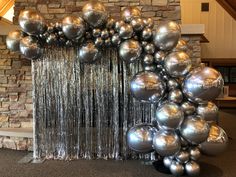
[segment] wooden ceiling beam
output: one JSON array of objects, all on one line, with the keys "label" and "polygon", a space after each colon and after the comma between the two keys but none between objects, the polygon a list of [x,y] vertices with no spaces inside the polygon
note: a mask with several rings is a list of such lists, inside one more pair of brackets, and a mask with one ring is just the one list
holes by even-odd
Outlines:
[{"label": "wooden ceiling beam", "polygon": [[14,5],[15,1],[16,0],[0,0],[0,17],[4,16],[10,8]]},{"label": "wooden ceiling beam", "polygon": [[234,8],[235,2],[229,3],[229,0],[225,1],[227,0],[215,0],[231,15],[236,21],[236,9]]}]

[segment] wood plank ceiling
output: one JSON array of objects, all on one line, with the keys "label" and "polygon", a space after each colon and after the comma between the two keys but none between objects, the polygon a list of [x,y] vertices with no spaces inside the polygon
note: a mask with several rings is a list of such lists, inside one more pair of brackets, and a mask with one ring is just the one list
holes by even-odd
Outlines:
[{"label": "wood plank ceiling", "polygon": [[231,15],[236,21],[236,0],[217,0],[217,2]]},{"label": "wood plank ceiling", "polygon": [[7,12],[14,4],[14,0],[0,0],[0,17],[4,16]]}]

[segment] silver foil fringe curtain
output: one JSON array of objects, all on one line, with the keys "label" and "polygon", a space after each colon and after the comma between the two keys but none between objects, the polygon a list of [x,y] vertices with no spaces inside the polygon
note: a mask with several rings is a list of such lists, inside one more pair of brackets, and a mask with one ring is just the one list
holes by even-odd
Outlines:
[{"label": "silver foil fringe curtain", "polygon": [[142,68],[140,63],[132,64],[128,66],[120,60],[115,49],[104,50],[102,60],[94,64],[82,64],[76,57],[76,48],[49,48],[44,50],[43,60],[32,61],[34,118],[34,158],[63,159],[67,160],[80,158],[91,159],[101,158],[106,159],[148,158],[151,157],[136,154],[128,149],[126,142],[126,133],[129,128],[135,124],[143,122],[150,123],[154,116],[155,109],[153,105],[141,103],[137,101],[130,95],[129,88],[129,82],[132,76]]}]

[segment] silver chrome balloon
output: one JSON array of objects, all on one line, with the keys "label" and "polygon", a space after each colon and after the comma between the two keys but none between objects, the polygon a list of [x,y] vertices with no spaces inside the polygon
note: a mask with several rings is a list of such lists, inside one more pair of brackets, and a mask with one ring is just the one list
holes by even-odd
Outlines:
[{"label": "silver chrome balloon", "polygon": [[173,157],[171,156],[165,156],[163,159],[163,163],[166,168],[169,168],[173,160]]},{"label": "silver chrome balloon", "polygon": [[116,32],[120,32],[119,31],[122,25],[124,25],[126,23],[122,20],[118,21],[115,22],[115,27],[114,27],[116,31]]},{"label": "silver chrome balloon", "polygon": [[125,24],[121,26],[119,30],[119,34],[120,38],[124,39],[128,39],[132,37],[133,33],[133,29],[131,25],[127,24]]},{"label": "silver chrome balloon", "polygon": [[182,122],[184,118],[184,114],[182,110],[177,104],[171,102],[167,102],[157,108],[156,113],[156,119],[160,128],[165,129],[175,129],[179,127]]},{"label": "silver chrome balloon", "polygon": [[22,38],[22,34],[20,30],[17,30],[13,31],[9,32],[9,33],[6,39],[6,44],[8,49],[13,52],[18,52],[19,50],[20,41]]},{"label": "silver chrome balloon", "polygon": [[197,107],[197,114],[201,115],[204,119],[204,120],[212,122],[213,121],[217,121],[218,117],[219,110],[217,106],[212,102],[208,102],[207,104],[202,104]]},{"label": "silver chrome balloon", "polygon": [[151,39],[152,35],[152,29],[148,28],[144,28],[142,32],[141,31],[141,36],[143,40],[147,40]]},{"label": "silver chrome balloon", "polygon": [[183,93],[191,100],[198,103],[205,103],[208,101],[215,99],[220,94],[223,87],[224,82],[222,77],[220,73],[214,69],[209,67],[204,67],[202,68],[200,67],[195,69],[185,78],[183,86]]},{"label": "silver chrome balloon", "polygon": [[86,43],[79,48],[78,55],[78,59],[83,63],[91,63],[95,61],[100,59],[102,55],[101,56],[101,51],[96,47],[94,43],[90,42],[88,42]]},{"label": "silver chrome balloon", "polygon": [[109,33],[107,29],[103,29],[101,32],[101,38],[103,39],[107,39],[109,37]]},{"label": "silver chrome balloon", "polygon": [[214,156],[218,155],[226,150],[228,143],[228,137],[225,131],[220,127],[216,125],[211,125],[210,130],[209,136],[208,137],[206,141],[200,144],[200,150],[203,154],[211,156]]},{"label": "silver chrome balloon", "polygon": [[46,40],[47,44],[52,45],[56,45],[57,43],[57,36],[53,33],[51,33],[47,38]]},{"label": "silver chrome balloon", "polygon": [[126,22],[131,22],[131,20],[137,18],[141,17],[141,11],[136,7],[128,7],[124,8],[121,12],[121,15],[122,19]]},{"label": "silver chrome balloon", "polygon": [[179,176],[183,175],[184,171],[184,166],[180,163],[176,161],[173,160],[169,168],[171,173],[175,176]]},{"label": "silver chrome balloon", "polygon": [[175,51],[182,51],[187,52],[188,49],[187,44],[183,39],[180,39],[177,44],[177,46],[172,50]]},{"label": "silver chrome balloon", "polygon": [[19,24],[23,31],[31,35],[38,35],[43,33],[46,29],[46,24],[44,18],[37,12],[33,10],[24,10],[20,12],[18,19]]},{"label": "silver chrome balloon", "polygon": [[178,136],[174,131],[170,131],[160,130],[155,135],[153,139],[153,146],[157,153],[162,156],[169,156],[173,155],[179,151],[181,147],[180,141]]},{"label": "silver chrome balloon", "polygon": [[170,21],[169,22],[165,22],[160,24],[154,32],[153,35],[153,40],[155,45],[161,50],[165,51],[169,51],[173,49],[176,46],[181,35],[181,31],[180,27],[176,22]]},{"label": "silver chrome balloon", "polygon": [[169,90],[177,89],[179,86],[178,82],[176,80],[172,79],[171,79],[167,81],[167,86]]},{"label": "silver chrome balloon", "polygon": [[149,28],[153,28],[154,26],[154,22],[152,18],[148,18],[143,20],[145,26]]},{"label": "silver chrome balloon", "polygon": [[96,38],[101,36],[101,29],[97,28],[96,28],[92,30],[93,37],[97,37]]},{"label": "silver chrome balloon", "polygon": [[65,16],[67,17],[63,18],[62,23],[62,30],[65,35],[68,39],[80,38],[84,35],[85,31],[85,25],[83,19],[79,18],[81,17],[69,16]]},{"label": "silver chrome balloon", "polygon": [[107,21],[106,27],[109,29],[113,29],[115,26],[115,20],[113,18],[109,17]]},{"label": "silver chrome balloon", "polygon": [[155,51],[154,58],[156,63],[159,64],[163,64],[164,62],[164,61],[166,54],[162,51],[157,51],[156,53]]},{"label": "silver chrome balloon", "polygon": [[129,130],[127,134],[127,141],[129,148],[137,152],[144,153],[148,153],[153,151],[152,143],[153,137],[157,131],[158,130],[154,127],[150,125],[144,124],[139,124],[141,125],[136,125]]},{"label": "silver chrome balloon", "polygon": [[191,147],[189,150],[190,156],[191,159],[195,161],[196,161],[200,158],[201,154],[199,148],[195,147]]},{"label": "silver chrome balloon", "polygon": [[113,45],[118,46],[121,42],[121,40],[118,34],[117,33],[112,36],[111,41]]},{"label": "silver chrome balloon", "polygon": [[155,51],[155,47],[153,43],[146,43],[148,44],[144,47],[144,51],[148,54],[153,54]]},{"label": "silver chrome balloon", "polygon": [[99,38],[96,38],[94,42],[96,47],[102,47],[103,43],[104,45],[104,41],[101,37],[97,37]]},{"label": "silver chrome balloon", "polygon": [[148,102],[153,103],[157,102],[163,97],[165,90],[165,85],[164,83],[159,76],[155,73],[153,72],[143,71],[138,73],[132,78],[132,79],[130,83],[131,94],[137,99],[143,102]]},{"label": "silver chrome balloon", "polygon": [[142,52],[142,47],[141,47],[139,42],[135,40],[129,39],[131,40],[127,40],[123,42],[122,42],[119,48],[119,55],[122,60],[128,63],[130,63],[134,62],[139,59],[140,56]]},{"label": "silver chrome balloon", "polygon": [[170,91],[169,90],[169,94],[168,97],[169,101],[176,103],[181,103],[183,99],[183,95],[180,89],[174,89]]},{"label": "silver chrome balloon", "polygon": [[196,108],[193,103],[192,103],[188,101],[184,102],[181,104],[182,111],[183,110],[185,114],[186,115],[191,115],[195,113],[196,109]]},{"label": "silver chrome balloon", "polygon": [[144,70],[147,71],[153,71],[153,73],[156,69],[156,66],[154,65],[144,65]]},{"label": "silver chrome balloon", "polygon": [[142,19],[140,18],[134,18],[136,19],[132,19],[131,24],[135,32],[139,32],[144,28],[144,24]]},{"label": "silver chrome balloon", "polygon": [[144,65],[152,65],[154,61],[153,56],[149,54],[148,54],[144,56],[143,61]]},{"label": "silver chrome balloon", "polygon": [[176,155],[175,153],[175,157],[178,162],[183,164],[184,163],[188,162],[190,158],[190,156],[189,152],[184,150],[180,150],[179,153],[178,151]]},{"label": "silver chrome balloon", "polygon": [[87,23],[93,27],[100,27],[106,23],[108,16],[108,12],[107,14],[105,6],[102,3],[95,1],[91,1],[84,5],[82,9],[83,18]]},{"label": "silver chrome balloon", "polygon": [[207,139],[209,132],[210,129],[208,123],[200,116],[190,116],[186,118],[182,124],[180,130],[182,137],[183,137],[189,142],[193,144],[197,145],[203,142]]},{"label": "silver chrome balloon", "polygon": [[32,59],[37,59],[41,57],[42,56],[42,52],[43,52],[36,40],[32,37],[31,36],[27,36],[27,37],[22,38],[20,42],[20,51],[26,58],[30,59],[34,60]]},{"label": "silver chrome balloon", "polygon": [[167,72],[173,77],[182,77],[189,73],[190,70],[192,65],[191,59],[189,57],[185,52],[173,52],[166,56],[166,57],[164,61],[164,66]]},{"label": "silver chrome balloon", "polygon": [[198,176],[200,172],[200,168],[199,164],[194,161],[189,161],[191,162],[186,163],[185,168],[185,172],[186,170],[187,175],[192,176]]}]

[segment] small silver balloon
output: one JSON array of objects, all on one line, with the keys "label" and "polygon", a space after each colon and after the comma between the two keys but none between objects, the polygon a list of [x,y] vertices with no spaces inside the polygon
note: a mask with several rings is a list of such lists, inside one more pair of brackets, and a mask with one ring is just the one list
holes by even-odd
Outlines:
[{"label": "small silver balloon", "polygon": [[31,59],[37,59],[41,57],[42,56],[42,52],[43,52],[38,43],[37,44],[37,40],[30,36],[28,36],[23,38],[22,38],[20,42],[20,51],[26,58]]},{"label": "small silver balloon", "polygon": [[169,51],[173,49],[176,46],[181,35],[181,31],[180,27],[176,22],[170,21],[169,22],[165,22],[160,24],[154,32],[153,35],[153,40],[155,45],[161,50],[165,51]]},{"label": "small silver balloon", "polygon": [[152,65],[154,60],[153,56],[149,54],[148,54],[146,55],[145,55],[143,59],[143,63],[146,65]]},{"label": "small silver balloon", "polygon": [[204,120],[212,122],[213,120],[213,122],[217,121],[218,117],[219,110],[217,106],[212,102],[208,102],[207,104],[202,104],[197,107],[197,114],[201,115],[204,119]]},{"label": "small silver balloon", "polygon": [[152,143],[153,137],[157,131],[158,130],[154,127],[150,125],[144,124],[139,124],[141,125],[136,125],[129,130],[127,134],[127,141],[129,148],[137,152],[142,153],[148,153],[153,151]]},{"label": "small silver balloon", "polygon": [[131,94],[137,99],[140,101],[144,102],[148,102],[153,103],[157,102],[163,97],[165,90],[165,84],[157,74],[153,72],[146,71],[142,71],[142,72],[137,73],[132,79],[130,83]]},{"label": "small silver balloon", "polygon": [[167,85],[169,90],[177,89],[179,86],[178,82],[175,80],[173,79],[171,79],[167,81]]},{"label": "small silver balloon", "polygon": [[119,55],[122,60],[128,63],[130,63],[134,62],[139,59],[140,56],[142,52],[142,48],[139,43],[138,41],[130,39],[131,40],[127,40],[123,42],[122,42],[119,48]]},{"label": "small silver balloon", "polygon": [[183,99],[183,95],[180,89],[174,89],[169,92],[169,96],[168,97],[169,101],[176,103],[181,103]]},{"label": "small silver balloon", "polygon": [[182,110],[177,104],[171,102],[167,102],[157,108],[156,113],[156,119],[158,123],[159,126],[163,129],[175,129],[179,127],[182,122],[184,118],[184,114]]},{"label": "small silver balloon", "polygon": [[144,47],[144,51],[148,54],[153,54],[155,51],[155,47],[153,43],[149,43]]},{"label": "small silver balloon", "polygon": [[70,16],[65,16],[67,17],[63,18],[62,23],[62,30],[65,35],[68,39],[79,38],[80,38],[84,35],[85,31],[85,27],[84,22],[80,17]]},{"label": "small silver balloon", "polygon": [[201,154],[199,148],[195,147],[191,147],[189,150],[190,156],[191,159],[195,161],[196,161],[200,158]]},{"label": "small silver balloon", "polygon": [[154,22],[152,18],[148,18],[143,20],[145,26],[149,28],[153,28],[154,26]]},{"label": "small silver balloon", "polygon": [[188,176],[198,176],[200,172],[200,168],[199,164],[194,161],[189,161],[191,162],[186,163],[185,168],[185,170]]},{"label": "small silver balloon", "polygon": [[113,29],[115,26],[115,20],[113,18],[109,17],[107,21],[106,27],[109,29]]},{"label": "small silver balloon", "polygon": [[19,24],[23,31],[31,35],[38,35],[43,33],[46,29],[46,24],[44,18],[37,12],[33,10],[24,10],[20,12],[18,20]]},{"label": "small silver balloon", "polygon": [[200,116],[190,116],[186,118],[182,124],[180,130],[182,138],[183,137],[189,142],[193,144],[197,145],[203,142],[207,139],[209,132],[210,129],[208,123]]},{"label": "small silver balloon", "polygon": [[177,46],[172,50],[175,51],[182,51],[187,52],[188,49],[187,44],[183,39],[180,39],[177,44]]},{"label": "small silver balloon", "polygon": [[183,110],[185,114],[186,115],[191,115],[195,113],[196,109],[196,108],[193,103],[192,103],[188,101],[184,102],[181,104],[182,111]]},{"label": "small silver balloon", "polygon": [[115,22],[115,27],[114,27],[116,31],[116,32],[120,32],[119,31],[122,25],[125,25],[125,22],[122,20],[118,21]]},{"label": "small silver balloon", "polygon": [[220,94],[223,87],[224,82],[222,77],[220,73],[214,69],[209,67],[200,67],[195,69],[185,78],[183,86],[183,93],[191,100],[198,103],[205,103],[216,98]]},{"label": "small silver balloon", "polygon": [[101,38],[103,39],[107,39],[109,37],[109,33],[107,29],[103,29],[101,32]]},{"label": "small silver balloon", "polygon": [[95,1],[91,1],[89,2],[83,6],[82,11],[83,18],[87,23],[93,27],[100,27],[106,23],[108,16],[108,12],[107,14],[105,6],[100,2],[96,1]]},{"label": "small silver balloon", "polygon": [[163,159],[163,163],[166,168],[169,168],[173,160],[173,157],[171,156],[165,156]]},{"label": "small silver balloon", "polygon": [[94,28],[92,32],[93,36],[94,37],[100,37],[101,35],[101,29],[97,28],[95,28],[95,30]]},{"label": "small silver balloon", "polygon": [[162,51],[157,51],[156,53],[155,51],[154,58],[156,63],[159,64],[163,64],[164,62],[164,61],[166,54]]},{"label": "small silver balloon", "polygon": [[180,150],[176,155],[175,153],[175,157],[178,162],[183,164],[184,163],[188,162],[190,158],[190,153],[189,152],[184,150]]},{"label": "small silver balloon", "polygon": [[125,24],[121,26],[119,30],[119,34],[120,38],[124,39],[128,39],[132,37],[133,33],[133,29],[131,25],[127,24]]},{"label": "small silver balloon", "polygon": [[169,168],[171,173],[175,176],[179,176],[183,175],[184,171],[184,166],[180,163],[176,161],[172,161],[172,162]]},{"label": "small silver balloon", "polygon": [[20,41],[22,38],[22,34],[20,30],[17,30],[13,31],[9,32],[9,33],[6,39],[6,44],[8,49],[13,52],[18,52],[19,50]]},{"label": "small silver balloon", "polygon": [[52,45],[53,45],[57,44],[57,36],[53,33],[51,33],[47,38],[46,40],[47,44]]},{"label": "small silver balloon", "polygon": [[122,19],[126,22],[131,22],[131,20],[137,18],[141,17],[141,11],[136,7],[128,7],[124,8],[121,12],[121,15]]},{"label": "small silver balloon", "polygon": [[140,18],[136,18],[132,20],[131,23],[132,26],[135,32],[141,32],[139,31],[143,30],[144,26],[143,20]]},{"label": "small silver balloon", "polygon": [[178,136],[174,131],[170,131],[160,130],[154,135],[153,142],[153,146],[157,153],[162,156],[169,156],[173,155],[179,151],[181,147],[180,141]]},{"label": "small silver balloon", "polygon": [[141,36],[143,40],[147,40],[151,39],[152,35],[152,30],[149,28],[144,28],[141,34]]},{"label": "small silver balloon", "polygon": [[100,37],[99,37],[95,39],[95,43],[94,41],[96,47],[102,47],[104,43],[104,40]]},{"label": "small silver balloon", "polygon": [[86,43],[79,48],[78,55],[78,59],[83,63],[91,63],[97,60],[101,59],[101,51],[96,47],[94,43],[90,42],[88,42]]},{"label": "small silver balloon", "polygon": [[156,66],[154,65],[145,65],[144,68],[145,71],[153,71],[153,73],[156,69]]},{"label": "small silver balloon", "polygon": [[107,47],[108,45],[108,48],[111,44],[111,39],[109,38],[107,38],[104,42]]},{"label": "small silver balloon", "polygon": [[189,73],[190,70],[192,65],[191,59],[189,57],[185,52],[173,52],[166,56],[166,57],[164,61],[164,66],[167,72],[173,77],[182,77]]},{"label": "small silver balloon", "polygon": [[121,40],[118,34],[114,34],[111,39],[112,44],[116,46],[118,46],[121,42]]},{"label": "small silver balloon", "polygon": [[200,144],[200,150],[203,154],[211,156],[215,156],[220,154],[226,150],[228,143],[228,137],[225,131],[220,127],[216,125],[211,125],[210,130],[210,131],[209,135],[206,141]]}]

